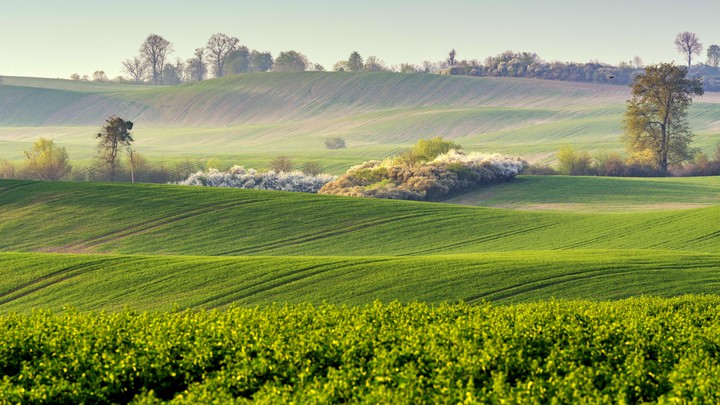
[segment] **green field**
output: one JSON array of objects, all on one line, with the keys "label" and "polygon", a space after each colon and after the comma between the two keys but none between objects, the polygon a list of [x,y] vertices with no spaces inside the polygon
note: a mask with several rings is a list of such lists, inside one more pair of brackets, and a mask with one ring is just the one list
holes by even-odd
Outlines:
[{"label": "green field", "polygon": [[454,304],[431,306],[420,302],[408,305],[375,303],[360,307],[294,305],[259,308],[231,308],[224,311],[189,311],[89,313],[72,311],[56,315],[38,311],[28,316],[8,315],[0,317],[0,370],[0,397],[7,403],[122,403],[153,404],[169,402],[177,404],[311,403],[473,404],[484,403],[717,403],[720,399],[718,340],[720,336],[720,297],[686,296],[671,299],[639,298],[616,302],[556,301],[508,306]]},{"label": "green field", "polygon": [[[427,302],[492,300],[502,302],[518,302],[552,297],[614,299],[642,295],[674,296],[683,293],[716,293],[720,258],[720,234],[717,223],[720,205],[678,210],[677,204],[708,204],[720,188],[716,179],[622,179],[522,176],[515,182],[488,188],[485,192],[521,196],[511,204],[532,206],[551,203],[540,190],[555,186],[573,189],[584,211],[549,212],[462,206],[454,204],[380,200],[265,191],[157,185],[62,183],[0,180],[0,243],[2,276],[0,309],[24,311],[38,307],[56,309],[67,303],[82,309],[121,308],[126,305],[137,309],[212,308],[236,302],[249,305],[277,302],[324,302],[362,304],[376,299]],[[622,201],[623,212],[594,212],[593,207],[611,201]],[[653,189],[642,199],[633,196],[641,189]]]},{"label": "green field", "polygon": [[[94,155],[94,135],[109,115],[115,114],[135,121],[136,149],[154,161],[220,159],[223,164],[263,167],[277,154],[290,154],[299,162],[318,160],[331,172],[339,174],[353,164],[390,155],[410,146],[419,139],[440,136],[456,141],[468,150],[517,154],[531,161],[552,161],[554,153],[565,143],[572,143],[578,150],[619,150],[625,101],[630,97],[629,87],[521,79],[457,77],[425,74],[308,72],[249,74],[172,87],[157,87],[6,77],[0,87],[0,158],[19,162],[37,137],[49,137],[68,149],[71,159],[85,165]],[[720,94],[708,93],[693,104],[689,115],[691,126],[698,136],[694,145],[710,151],[718,141],[720,133]],[[324,148],[323,139],[337,136],[346,138],[347,150],[329,151]]]}]

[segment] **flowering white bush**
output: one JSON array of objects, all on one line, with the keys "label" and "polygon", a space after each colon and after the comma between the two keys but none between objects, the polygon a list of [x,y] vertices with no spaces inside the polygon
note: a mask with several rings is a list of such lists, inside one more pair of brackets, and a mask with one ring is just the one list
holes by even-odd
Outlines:
[{"label": "flowering white bush", "polygon": [[210,169],[206,172],[201,171],[191,175],[185,180],[177,183],[183,185],[237,188],[316,193],[327,183],[335,179],[335,176],[325,174],[310,176],[298,171],[276,173],[275,171],[261,172],[254,169],[246,169],[241,166],[234,166],[227,172],[222,172],[216,169]]},{"label": "flowering white bush", "polygon": [[527,165],[527,162],[516,156],[504,155],[496,153],[492,154],[486,154],[478,152],[473,152],[468,154],[461,150],[450,150],[448,153],[442,154],[436,157],[430,164],[460,164],[468,169],[479,168],[486,168],[491,170],[496,177],[509,179],[520,174]]},{"label": "flowering white bush", "polygon": [[327,184],[320,190],[320,194],[327,194],[384,198],[421,200],[436,199],[451,192],[509,180],[521,173],[528,163],[518,157],[498,154],[466,153],[461,150],[451,150],[429,161],[414,162],[410,159],[389,158],[383,161],[371,161],[351,167],[343,176]]}]

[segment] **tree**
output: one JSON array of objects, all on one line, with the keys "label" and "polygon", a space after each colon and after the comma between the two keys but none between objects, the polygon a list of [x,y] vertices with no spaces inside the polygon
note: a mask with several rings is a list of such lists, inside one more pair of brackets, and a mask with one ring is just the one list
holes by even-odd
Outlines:
[{"label": "tree", "polygon": [[108,78],[105,72],[104,71],[98,70],[93,73],[93,81],[99,82],[103,82],[108,81]]},{"label": "tree", "polygon": [[201,81],[205,79],[207,72],[207,68],[205,64],[205,48],[196,48],[195,51],[194,58],[187,60],[186,65],[186,75],[190,81]]},{"label": "tree", "polygon": [[692,96],[704,94],[701,79],[686,79],[687,68],[668,64],[646,66],[644,74],[636,76],[632,85],[632,100],[627,100],[627,110],[625,114],[625,132],[622,138],[630,152],[646,152],[652,155],[657,166],[663,173],[667,172],[669,164],[679,164],[692,156],[689,146],[693,136],[687,122],[687,109],[692,101]]},{"label": "tree", "polygon": [[362,57],[356,50],[350,54],[347,65],[350,72],[359,72],[363,71],[364,66]]},{"label": "tree", "polygon": [[40,138],[34,142],[30,151],[26,151],[25,155],[27,159],[25,170],[30,177],[41,180],[52,181],[59,180],[69,174],[71,170],[68,155],[64,147],[59,147],[55,145],[54,141],[43,138]]},{"label": "tree", "polygon": [[309,62],[306,56],[300,53],[290,50],[292,51],[281,52],[274,62],[274,70],[280,72],[300,72],[305,71],[309,63]]},{"label": "tree", "polygon": [[710,45],[707,50],[707,63],[716,68],[717,68],[720,63],[720,46],[716,45]]},{"label": "tree", "polygon": [[322,173],[323,169],[320,163],[316,161],[307,161],[302,167],[302,172],[307,175],[310,176],[316,176]]},{"label": "tree", "polygon": [[342,149],[346,148],[346,144],[344,139],[339,137],[330,137],[332,138],[327,138],[325,141],[325,147],[328,149]]},{"label": "tree", "polygon": [[122,62],[123,71],[129,75],[132,80],[136,83],[140,83],[144,81],[146,77],[148,70],[148,66],[145,60],[137,56],[132,59],[127,59]]},{"label": "tree", "polygon": [[694,33],[688,32],[678,33],[674,42],[678,51],[682,54],[686,55],[688,63],[688,69],[691,65],[692,57],[694,55],[700,55],[702,51],[702,45],[698,37]]},{"label": "tree", "polygon": [[211,36],[207,42],[206,48],[208,52],[208,58],[213,67],[213,73],[215,77],[221,77],[225,75],[225,62],[228,54],[236,50],[239,39],[235,37],[229,37],[228,35],[221,33],[216,33]]},{"label": "tree", "polygon": [[450,67],[455,66],[456,62],[455,57],[456,59],[456,51],[454,48],[449,52],[447,62]]},{"label": "tree", "polygon": [[289,172],[293,170],[294,164],[291,158],[284,155],[282,155],[275,158],[270,164],[270,169],[276,173],[285,172]]},{"label": "tree", "polygon": [[273,66],[273,60],[272,56],[270,52],[260,52],[253,50],[250,55],[251,71],[256,72],[265,72],[271,70]]},{"label": "tree", "polygon": [[591,169],[592,163],[592,159],[589,153],[585,151],[578,152],[570,145],[563,145],[557,155],[559,166],[558,171],[563,174],[570,175],[588,175],[592,174]]},{"label": "tree", "polygon": [[80,76],[78,73],[74,73],[70,75],[70,80],[77,81],[79,81],[81,77]]},{"label": "tree", "polygon": [[121,148],[125,148],[130,149],[131,145],[134,140],[129,131],[133,129],[133,123],[122,119],[116,116],[111,116],[106,121],[106,125],[102,127],[100,132],[95,136],[98,140],[97,149],[99,158],[109,171],[110,177],[110,181],[115,181],[116,168],[118,160],[118,154]]},{"label": "tree", "polygon": [[641,57],[637,55],[633,58],[632,62],[636,66],[634,67],[638,69],[642,68],[643,64],[643,61]]},{"label": "tree", "polygon": [[166,57],[174,51],[171,43],[160,36],[155,34],[150,34],[143,43],[140,48],[140,53],[149,67],[152,75],[154,85],[163,84],[162,72],[165,64]]},{"label": "tree", "polygon": [[374,56],[370,56],[366,59],[364,67],[364,71],[371,72],[381,72],[386,70],[383,62],[376,57]]},{"label": "tree", "polygon": [[171,85],[179,85],[182,81],[181,74],[182,76],[182,66],[175,65],[171,64],[166,64],[163,69],[162,76],[163,74],[163,80],[164,84]]},{"label": "tree", "polygon": [[251,65],[250,52],[248,48],[244,46],[242,46],[229,53],[226,58],[226,69],[227,73],[232,74],[237,74],[246,73],[251,70]]}]

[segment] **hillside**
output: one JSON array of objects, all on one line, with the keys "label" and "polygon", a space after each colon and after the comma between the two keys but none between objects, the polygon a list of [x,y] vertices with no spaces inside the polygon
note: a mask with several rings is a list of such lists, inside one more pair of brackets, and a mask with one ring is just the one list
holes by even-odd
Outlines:
[{"label": "hillside", "polygon": [[[457,77],[425,74],[306,72],[302,73],[263,73],[234,76],[174,87],[158,87],[76,82],[65,80],[5,78],[0,86],[0,159],[20,160],[33,139],[41,136],[54,138],[67,148],[73,159],[88,159],[94,154],[92,137],[107,116],[116,114],[135,121],[138,150],[155,159],[199,158],[218,157],[232,164],[263,164],[277,153],[288,153],[302,160],[322,160],[337,173],[360,161],[382,157],[413,144],[419,139],[440,136],[458,141],[467,149],[518,154],[532,161],[548,159],[562,144],[570,142],[580,149],[618,149],[625,101],[629,96],[628,87],[525,79]],[[720,94],[708,93],[693,105],[690,115],[692,127],[698,135],[696,145],[708,149],[715,145],[720,128]],[[346,138],[349,149],[329,152],[324,148],[323,140],[333,135]]]},{"label": "hillside", "polygon": [[[0,181],[0,310],[26,311],[38,307],[55,309],[67,303],[82,309],[119,309],[127,305],[142,309],[168,309],[174,307],[211,308],[236,303],[247,305],[292,302],[363,304],[377,299],[411,301],[519,302],[553,297],[615,299],[639,295],[672,296],[687,293],[714,293],[720,282],[716,273],[720,263],[720,234],[716,228],[720,207],[716,204],[704,208],[610,213],[524,211],[434,203],[380,200],[265,191],[150,185]],[[673,192],[692,185],[682,183],[661,185],[641,205],[653,199],[658,203],[676,201]],[[554,177],[579,191],[597,188],[590,178]],[[534,201],[533,191],[540,187],[526,177],[527,195],[517,201]],[[600,203],[614,197],[586,194],[584,201]],[[653,179],[625,190],[657,186]],[[513,194],[521,196],[522,178]],[[710,182],[705,192],[718,187]]]}]

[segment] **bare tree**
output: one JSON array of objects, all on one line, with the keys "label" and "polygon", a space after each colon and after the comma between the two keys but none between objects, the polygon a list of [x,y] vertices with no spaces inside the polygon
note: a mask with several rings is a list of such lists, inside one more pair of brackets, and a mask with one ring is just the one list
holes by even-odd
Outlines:
[{"label": "bare tree", "polygon": [[132,59],[128,59],[122,62],[123,71],[126,72],[135,83],[141,83],[145,78],[147,74],[148,70],[148,66],[146,62],[141,58],[136,56]]},{"label": "bare tree", "polygon": [[643,61],[641,57],[637,55],[633,58],[633,60],[632,61],[636,68],[642,68],[643,64]]},{"label": "bare tree", "polygon": [[688,66],[689,68],[691,66],[692,56],[695,55],[699,55],[702,51],[703,47],[699,39],[696,34],[689,32],[678,33],[674,42],[678,51],[679,52],[687,56]]},{"label": "bare tree", "polygon": [[164,67],[166,57],[174,51],[172,44],[159,35],[154,34],[150,34],[141,46],[140,52],[147,64],[151,72],[154,84],[163,84],[162,77],[162,71]]},{"label": "bare tree", "polygon": [[720,63],[720,46],[716,45],[710,45],[707,50],[707,52],[708,64],[709,64],[714,67],[717,68]]},{"label": "bare tree", "polygon": [[205,63],[206,54],[205,52],[205,48],[196,48],[195,51],[194,58],[187,60],[186,65],[186,75],[190,81],[201,81],[206,78],[207,70]]},{"label": "bare tree", "polygon": [[225,73],[224,66],[226,58],[232,51],[236,50],[239,40],[237,37],[230,37],[222,33],[218,33],[212,35],[208,41],[206,46],[209,62],[213,64],[213,72],[216,77],[222,77]]}]

